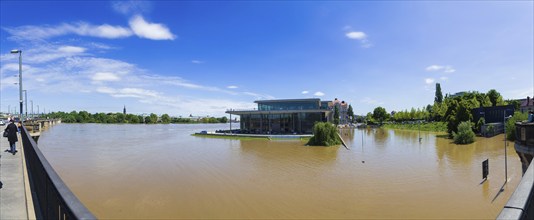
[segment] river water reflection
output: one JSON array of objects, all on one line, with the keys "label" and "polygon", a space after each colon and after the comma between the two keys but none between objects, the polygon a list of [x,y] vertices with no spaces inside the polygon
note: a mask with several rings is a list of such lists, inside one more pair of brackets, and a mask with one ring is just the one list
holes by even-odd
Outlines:
[{"label": "river water reflection", "polygon": [[[340,147],[307,147],[300,141],[239,140],[194,137],[189,134],[203,130],[225,129],[229,125],[113,125],[91,124],[59,124],[44,132],[39,141],[39,146],[49,161],[65,182],[84,204],[99,218],[140,218],[145,219],[174,218],[317,218],[321,219],[348,218],[495,218],[512,193],[521,178],[521,165],[511,143],[508,148],[508,176],[510,180],[501,194],[496,196],[504,182],[504,144],[502,135],[491,138],[478,138],[474,144],[457,146],[433,133],[421,132],[421,144],[418,132],[410,131],[375,129],[342,131],[343,136],[351,150]],[[481,178],[481,162],[489,157],[490,177],[484,184]]]}]

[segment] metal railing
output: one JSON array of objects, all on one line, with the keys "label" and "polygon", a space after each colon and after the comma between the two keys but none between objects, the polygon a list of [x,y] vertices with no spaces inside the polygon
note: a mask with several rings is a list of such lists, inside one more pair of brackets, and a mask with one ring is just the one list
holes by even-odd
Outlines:
[{"label": "metal railing", "polygon": [[533,190],[534,182],[534,163],[531,163],[529,167],[522,178],[521,181],[512,195],[497,218],[497,219],[516,220],[530,219],[534,219],[534,202],[531,201],[534,199],[534,188]]},{"label": "metal railing", "polygon": [[55,171],[46,159],[38,147],[36,143],[31,137],[26,129],[27,128],[21,127],[21,134],[26,162],[29,175],[30,185],[34,201],[36,214],[37,218],[44,219],[97,219],[78,199],[70,190]]}]

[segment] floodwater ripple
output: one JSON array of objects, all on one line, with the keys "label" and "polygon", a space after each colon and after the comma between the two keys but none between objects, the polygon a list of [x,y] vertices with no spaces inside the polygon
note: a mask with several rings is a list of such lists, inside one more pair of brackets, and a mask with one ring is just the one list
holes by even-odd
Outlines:
[{"label": "floodwater ripple", "polygon": [[[225,129],[227,125],[219,124],[171,125],[115,125],[93,124],[60,124],[44,132],[39,141],[39,147],[65,182],[84,204],[99,218],[190,218],[322,218],[495,218],[517,185],[521,177],[520,163],[511,143],[508,148],[508,173],[510,180],[503,193],[492,202],[504,181],[504,143],[502,135],[491,138],[478,138],[473,145],[456,145],[434,133],[378,129],[342,131],[342,135],[351,150],[340,147],[307,147],[300,141],[239,140],[195,137],[189,134],[203,130]],[[490,161],[490,178],[481,184],[481,162],[486,159]]]}]

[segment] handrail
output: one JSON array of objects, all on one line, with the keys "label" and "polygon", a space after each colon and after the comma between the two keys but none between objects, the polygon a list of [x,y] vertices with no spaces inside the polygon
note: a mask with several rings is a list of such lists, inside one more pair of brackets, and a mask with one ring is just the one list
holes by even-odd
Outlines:
[{"label": "handrail", "polygon": [[37,218],[48,219],[97,219],[79,200],[62,180],[46,159],[31,136],[23,125],[21,128],[21,134],[30,182],[30,186],[34,200],[37,201],[35,208]]},{"label": "handrail", "polygon": [[534,163],[530,163],[529,167],[525,173],[516,189],[510,198],[497,218],[498,219],[515,220],[530,219],[534,219],[534,202],[531,201],[534,199],[534,188],[533,190],[534,182]]}]

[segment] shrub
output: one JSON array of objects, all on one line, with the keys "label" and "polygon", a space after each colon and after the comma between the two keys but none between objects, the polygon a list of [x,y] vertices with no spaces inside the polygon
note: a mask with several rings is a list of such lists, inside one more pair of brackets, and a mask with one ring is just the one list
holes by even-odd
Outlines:
[{"label": "shrub", "polygon": [[518,122],[522,121],[527,120],[528,116],[528,114],[526,113],[522,113],[518,111],[516,111],[512,117],[506,121],[505,127],[506,131],[506,138],[511,141],[515,141],[515,133],[516,129],[515,127],[515,123]]},{"label": "shrub", "polygon": [[481,126],[485,124],[485,118],[483,117],[481,117],[478,121],[476,125],[476,128],[479,133],[482,133]]},{"label": "shrub", "polygon": [[489,136],[494,136],[495,134],[495,129],[493,125],[488,125],[486,128],[486,135]]},{"label": "shrub", "polygon": [[314,136],[309,140],[308,145],[319,146],[328,146],[337,145],[341,144],[341,140],[340,140],[336,126],[328,122],[318,122],[314,124],[313,131]]},{"label": "shrub", "polygon": [[465,122],[461,122],[458,126],[458,133],[454,132],[453,131],[453,135],[454,143],[459,144],[469,144],[474,142],[475,137],[475,133],[472,131],[471,127],[471,123],[468,121],[463,121]]}]

